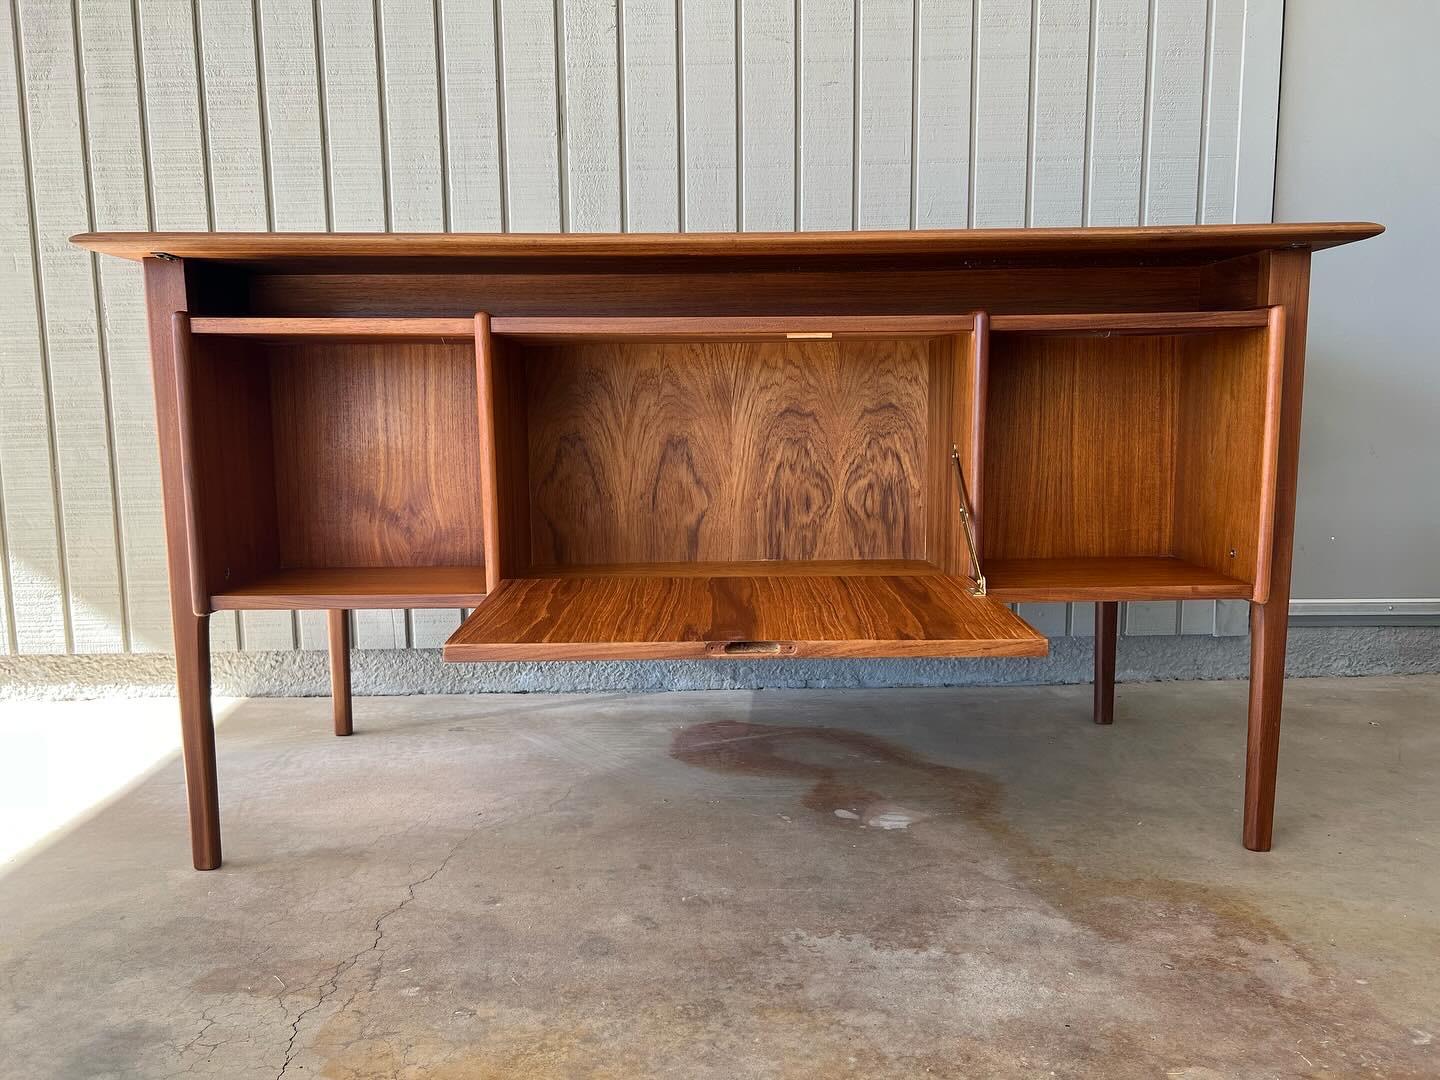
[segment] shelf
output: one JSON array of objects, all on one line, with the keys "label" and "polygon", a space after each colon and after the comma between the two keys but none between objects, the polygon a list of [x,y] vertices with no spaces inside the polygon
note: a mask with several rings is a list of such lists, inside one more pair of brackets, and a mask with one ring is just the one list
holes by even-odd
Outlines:
[{"label": "shelf", "polygon": [[1048,649],[1046,639],[994,600],[970,595],[965,580],[937,573],[889,576],[809,575],[722,576],[574,576],[514,579],[502,583],[445,644],[444,658],[452,661],[700,658],[1044,656]]},{"label": "shelf", "polygon": [[985,560],[984,568],[991,598],[1003,601],[1096,601],[1210,599],[1250,599],[1255,586],[1174,557],[1153,556],[1149,557],[1121,557]]},{"label": "shelf", "polygon": [[528,342],[696,342],[719,341],[849,340],[970,334],[975,328],[975,315],[955,316],[886,316],[692,317],[497,317],[491,320],[491,333],[498,337]]},{"label": "shelf", "polygon": [[196,335],[213,335],[269,341],[307,342],[311,341],[373,343],[406,342],[432,342],[436,343],[473,341],[475,334],[474,320],[470,318],[360,318],[226,317],[196,317],[190,319],[190,332]]},{"label": "shelf", "polygon": [[[532,342],[687,342],[711,341],[867,339],[972,333],[977,316],[875,316],[707,317],[496,317],[491,320],[491,333],[507,339]],[[990,316],[990,330],[995,333],[1021,333],[1035,335],[1163,335],[1263,328],[1270,322],[1270,308],[1240,310],[1079,314],[1015,314]],[[465,320],[255,320],[215,320],[230,322],[432,322],[438,324]]]},{"label": "shelf", "polygon": [[277,571],[210,597],[214,610],[475,607],[485,596],[485,575],[483,566],[382,568],[362,567],[289,569]]},{"label": "shelf", "polygon": [[1270,308],[1219,311],[1086,314],[1020,314],[991,316],[991,332],[1065,335],[1082,334],[1117,335],[1200,333],[1234,329],[1251,329],[1267,327],[1270,317]]}]

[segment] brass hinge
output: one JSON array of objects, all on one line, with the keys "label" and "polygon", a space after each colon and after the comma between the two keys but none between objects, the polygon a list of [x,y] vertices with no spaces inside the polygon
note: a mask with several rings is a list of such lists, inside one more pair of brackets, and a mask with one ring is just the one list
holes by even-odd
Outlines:
[{"label": "brass hinge", "polygon": [[987,595],[987,583],[982,570],[974,530],[971,506],[958,447],[952,444],[951,459],[955,467],[959,496],[959,509],[962,528],[971,567],[972,595],[983,596]]}]

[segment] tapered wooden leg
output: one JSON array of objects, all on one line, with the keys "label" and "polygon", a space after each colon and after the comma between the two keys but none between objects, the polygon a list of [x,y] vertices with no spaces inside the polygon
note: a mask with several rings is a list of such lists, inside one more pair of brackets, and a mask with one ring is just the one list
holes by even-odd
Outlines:
[{"label": "tapered wooden leg", "polygon": [[1253,851],[1269,851],[1272,845],[1277,769],[1288,628],[1304,364],[1304,348],[1308,306],[1309,253],[1298,250],[1270,253],[1262,260],[1260,301],[1271,305],[1269,349],[1283,350],[1272,543],[1267,588],[1257,588],[1264,602],[1251,604],[1251,669],[1242,838],[1245,847]]},{"label": "tapered wooden leg", "polygon": [[351,691],[349,613],[345,610],[329,610],[328,615],[328,630],[333,708],[334,732],[337,736],[347,736],[353,733]]},{"label": "tapered wooden leg", "polygon": [[1117,634],[1118,630],[1118,602],[1097,602],[1095,608],[1094,723],[1107,725],[1113,723],[1114,713],[1114,692]]},{"label": "tapered wooden leg", "polygon": [[222,862],[214,730],[211,700],[208,616],[197,616],[186,610],[174,610],[174,618],[177,682],[182,728],[182,741],[193,864],[198,871],[219,868]]},{"label": "tapered wooden leg", "polygon": [[1270,851],[1272,840],[1281,713],[1284,684],[1288,618],[1288,603],[1284,597],[1278,602],[1272,597],[1271,603],[1251,605],[1251,667],[1244,806],[1243,841],[1246,848],[1255,851]]}]

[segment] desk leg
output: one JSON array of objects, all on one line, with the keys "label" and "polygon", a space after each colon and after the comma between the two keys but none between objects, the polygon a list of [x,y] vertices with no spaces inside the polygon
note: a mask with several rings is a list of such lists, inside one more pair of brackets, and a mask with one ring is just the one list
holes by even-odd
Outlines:
[{"label": "desk leg", "polygon": [[1278,327],[1272,311],[1270,348],[1283,342],[1282,383],[1279,403],[1274,516],[1268,589],[1264,602],[1250,604],[1251,643],[1250,690],[1244,797],[1243,845],[1253,851],[1270,851],[1272,840],[1282,701],[1284,687],[1296,499],[1310,253],[1299,249],[1267,253],[1261,264],[1260,302],[1283,307]]},{"label": "desk leg", "polygon": [[1283,595],[1278,598],[1273,596],[1267,604],[1251,604],[1251,657],[1249,713],[1246,760],[1243,835],[1244,847],[1254,851],[1267,851],[1271,849],[1288,626],[1288,598]]},{"label": "desk leg", "polygon": [[351,687],[349,612],[345,610],[328,610],[328,631],[333,709],[334,733],[338,736],[347,736],[353,733]]},{"label": "desk leg", "polygon": [[1094,723],[1105,725],[1113,724],[1114,710],[1115,668],[1118,625],[1118,602],[1096,602],[1095,616]]},{"label": "desk leg", "polygon": [[212,713],[208,616],[196,616],[182,605],[175,605],[174,621],[178,692],[181,716],[183,752],[193,863],[197,871],[219,868],[222,860],[219,818],[215,739]]}]

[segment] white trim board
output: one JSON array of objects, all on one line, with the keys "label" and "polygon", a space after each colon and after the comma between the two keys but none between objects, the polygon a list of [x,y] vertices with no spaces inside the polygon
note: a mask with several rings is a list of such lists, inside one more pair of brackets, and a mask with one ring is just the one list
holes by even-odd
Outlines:
[{"label": "white trim board", "polygon": [[1398,599],[1351,599],[1291,600],[1290,613],[1292,620],[1303,620],[1302,625],[1427,625],[1440,622],[1440,598]]},{"label": "white trim board", "polygon": [[1284,0],[1246,0],[1240,73],[1240,92],[1233,220],[1237,223],[1273,221],[1284,21]]}]

